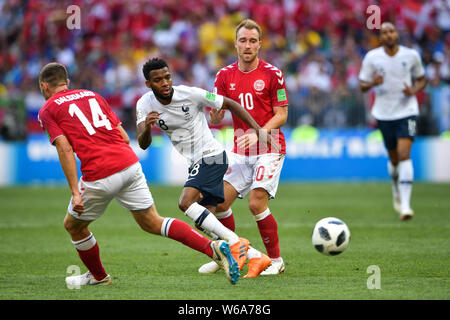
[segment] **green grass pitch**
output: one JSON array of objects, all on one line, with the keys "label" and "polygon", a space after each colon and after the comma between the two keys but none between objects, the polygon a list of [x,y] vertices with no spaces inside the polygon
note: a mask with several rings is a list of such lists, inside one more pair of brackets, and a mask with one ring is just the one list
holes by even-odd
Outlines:
[{"label": "green grass pitch", "polygon": [[[389,183],[345,184],[304,184],[280,185],[276,199],[270,202],[270,207],[278,222],[281,252],[286,264],[286,271],[283,275],[243,279],[247,266],[243,269],[240,281],[234,286],[230,285],[221,271],[211,275],[197,274],[198,267],[210,259],[172,240],[146,233],[139,228],[130,214],[113,201],[103,216],[90,227],[97,240],[105,268],[112,276],[113,282],[111,286],[98,287],[94,286],[73,290],[67,288],[64,280],[69,266],[76,265],[85,270],[62,224],[69,198],[68,187],[28,187],[0,188],[0,300],[25,299],[65,300],[90,299],[111,299],[188,300],[195,299],[244,300],[355,299],[450,299],[449,269],[450,263],[450,184],[428,184],[416,183],[413,188],[412,204],[416,216],[408,222],[401,222],[392,207],[390,187]],[[311,245],[311,232],[316,221],[327,216],[338,217],[347,223],[351,232],[350,246],[341,255],[330,257],[319,254]],[[150,186],[160,215],[175,217],[194,225],[176,206],[182,187]],[[255,223],[247,207],[247,200],[237,200],[233,208],[238,234],[249,239],[256,248],[265,250]],[[381,289],[368,289],[368,266],[379,266]]]}]

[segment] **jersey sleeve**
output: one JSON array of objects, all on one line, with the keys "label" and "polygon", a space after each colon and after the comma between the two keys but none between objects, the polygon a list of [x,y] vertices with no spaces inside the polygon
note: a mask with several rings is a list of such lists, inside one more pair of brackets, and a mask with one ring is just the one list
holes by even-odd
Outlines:
[{"label": "jersey sleeve", "polygon": [[38,115],[38,119],[40,123],[41,126],[47,135],[49,139],[49,141],[53,144],[56,139],[60,136],[64,135],[64,133],[57,123],[53,117],[53,116],[48,108],[44,108]]},{"label": "jersey sleeve", "polygon": [[359,75],[359,80],[366,82],[371,82],[373,79],[373,74],[375,71],[371,62],[370,61],[370,55],[366,54],[366,55],[363,60],[361,69]]},{"label": "jersey sleeve", "polygon": [[422,63],[420,55],[415,51],[414,52],[414,61],[411,72],[414,79],[415,78],[419,78],[425,75],[425,71]]},{"label": "jersey sleeve", "polygon": [[149,112],[147,109],[147,105],[146,101],[145,96],[143,96],[137,101],[136,106],[136,125],[139,125],[141,122],[145,121],[146,117]]},{"label": "jersey sleeve", "polygon": [[224,77],[224,72],[223,74],[222,70],[219,70],[216,75],[214,86],[214,93],[221,95],[226,95],[226,89]]},{"label": "jersey sleeve", "polygon": [[274,70],[271,69],[272,73],[270,89],[270,94],[272,106],[272,108],[275,107],[285,106],[288,105],[288,99],[285,81],[281,70],[278,69]]},{"label": "jersey sleeve", "polygon": [[192,87],[190,88],[191,92],[191,97],[194,103],[198,105],[199,108],[210,107],[216,109],[221,109],[223,104],[224,98],[222,95],[215,93],[210,92],[200,88]]}]

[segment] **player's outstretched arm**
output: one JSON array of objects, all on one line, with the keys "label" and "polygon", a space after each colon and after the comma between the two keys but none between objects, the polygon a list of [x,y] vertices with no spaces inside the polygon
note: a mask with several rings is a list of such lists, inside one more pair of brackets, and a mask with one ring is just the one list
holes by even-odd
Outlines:
[{"label": "player's outstretched arm", "polygon": [[221,110],[226,109],[230,110],[232,113],[243,121],[251,128],[258,132],[261,128],[246,110],[238,103],[233,100],[226,97],[224,97],[224,100],[223,105]]},{"label": "player's outstretched arm", "polygon": [[54,142],[57,150],[62,169],[65,175],[71,191],[73,197],[72,201],[73,209],[76,212],[80,215],[84,210],[84,206],[78,186],[77,166],[73,150],[71,144],[65,136],[59,136]]},{"label": "player's outstretched arm", "polygon": [[145,150],[150,146],[152,142],[152,138],[151,131],[153,125],[159,118],[159,113],[155,111],[151,111],[146,117],[145,121],[140,122],[137,127],[137,136],[139,145],[141,149]]},{"label": "player's outstretched arm", "polygon": [[267,130],[262,129],[259,125],[243,107],[238,103],[231,99],[224,97],[223,105],[221,110],[226,109],[230,110],[232,113],[243,121],[251,128],[256,132],[253,134],[245,135],[238,138],[238,147],[246,149],[256,142],[255,140],[250,137],[255,134],[258,138],[258,139],[263,141],[268,142],[273,146],[275,150],[279,151],[279,148],[268,133]]}]

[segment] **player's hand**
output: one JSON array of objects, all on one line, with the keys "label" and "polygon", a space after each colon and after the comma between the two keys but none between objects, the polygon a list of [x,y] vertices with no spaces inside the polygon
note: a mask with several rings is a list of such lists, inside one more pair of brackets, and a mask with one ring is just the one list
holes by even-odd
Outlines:
[{"label": "player's hand", "polygon": [[72,197],[72,205],[73,211],[77,212],[79,217],[84,211],[84,204],[82,199],[81,194],[74,194]]},{"label": "player's hand", "polygon": [[225,114],[225,110],[221,110],[211,109],[209,114],[210,122],[213,124],[219,124],[223,119]]},{"label": "player's hand", "polygon": [[412,96],[416,94],[414,93],[416,93],[414,89],[410,87],[405,83],[404,84],[405,88],[403,89],[403,93],[407,96]]},{"label": "player's hand", "polygon": [[373,86],[377,86],[383,83],[384,81],[384,79],[382,75],[380,75],[375,71],[373,75],[372,87]]},{"label": "player's hand", "polygon": [[267,129],[262,129],[258,131],[259,135],[258,136],[259,139],[262,143],[264,145],[270,144],[275,151],[279,153],[281,150],[279,144],[275,141],[273,136],[271,135]]},{"label": "player's hand", "polygon": [[242,150],[246,150],[257,143],[258,139],[258,135],[254,132],[251,133],[242,135],[238,137],[236,141],[237,145],[238,148]]},{"label": "player's hand", "polygon": [[159,113],[156,111],[151,111],[151,112],[147,114],[145,121],[146,127],[152,127],[160,118],[160,113]]}]

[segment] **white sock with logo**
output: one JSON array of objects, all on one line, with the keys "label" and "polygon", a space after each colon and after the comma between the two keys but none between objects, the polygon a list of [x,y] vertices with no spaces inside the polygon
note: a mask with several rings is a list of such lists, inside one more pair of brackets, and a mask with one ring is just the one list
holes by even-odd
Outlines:
[{"label": "white sock with logo", "polygon": [[212,233],[216,235],[220,238],[226,240],[230,246],[238,242],[239,238],[234,232],[222,225],[222,223],[207,209],[196,202],[194,202],[184,213],[189,217],[198,225],[207,231]]},{"label": "white sock with logo", "polygon": [[414,174],[413,166],[411,158],[400,162],[399,161],[398,167],[399,177],[398,182],[399,180],[399,190],[401,197],[401,205],[402,211],[410,210],[410,201],[412,190],[412,186]]}]

